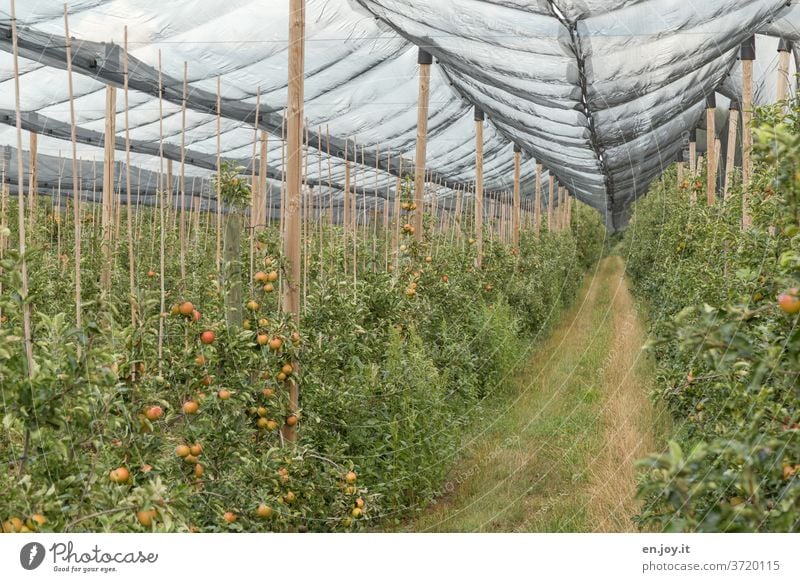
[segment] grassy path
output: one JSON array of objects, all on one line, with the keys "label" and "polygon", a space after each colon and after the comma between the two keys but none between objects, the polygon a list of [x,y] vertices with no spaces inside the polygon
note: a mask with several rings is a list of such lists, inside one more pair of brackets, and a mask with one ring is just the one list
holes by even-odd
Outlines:
[{"label": "grassy path", "polygon": [[636,513],[634,461],[657,447],[657,418],[648,397],[652,369],[641,349],[646,337],[625,280],[622,259],[609,256],[587,280],[579,300],[536,353],[507,392],[496,395],[491,424],[465,444],[464,459],[451,475],[446,495],[404,528],[413,531],[491,532],[634,531],[631,516]]}]

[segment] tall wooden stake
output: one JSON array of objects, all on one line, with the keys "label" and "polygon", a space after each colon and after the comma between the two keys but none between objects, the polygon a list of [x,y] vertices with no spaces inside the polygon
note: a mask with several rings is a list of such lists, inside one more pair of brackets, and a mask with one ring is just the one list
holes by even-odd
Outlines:
[{"label": "tall wooden stake", "polygon": [[35,231],[36,199],[38,192],[38,135],[31,131],[29,135],[30,152],[29,169],[28,208],[28,213],[29,229],[28,236],[33,237]]},{"label": "tall wooden stake", "polygon": [[[28,281],[25,234],[25,213],[24,168],[22,146],[22,134],[20,104],[20,84],[18,58],[18,43],[14,0],[11,1],[12,45],[14,68],[15,92],[16,132],[17,140],[18,182],[18,234],[21,274],[20,293],[23,304],[22,308],[23,318],[23,339],[26,357],[25,371],[29,382],[33,379],[34,367],[31,316],[31,306],[28,302]],[[22,452],[18,469],[18,478],[22,477],[29,452],[31,433],[30,425],[26,423]],[[0,197],[5,198],[5,184],[0,182]],[[5,245],[5,240],[0,239],[0,244]],[[5,215],[5,204],[3,203],[3,212]],[[4,251],[0,249],[0,257]]]},{"label": "tall wooden stake", "polygon": [[707,203],[710,207],[715,204],[716,196],[717,169],[716,140],[716,127],[715,123],[716,111],[716,101],[714,93],[706,98],[707,142]]},{"label": "tall wooden stake", "polygon": [[185,181],[186,159],[185,151],[186,133],[186,114],[188,94],[188,62],[184,61],[184,68],[183,86],[182,97],[182,118],[181,141],[180,194],[181,198],[180,205],[180,263],[181,283],[184,283],[186,276],[186,255],[187,251],[186,236],[186,219],[185,212],[186,186]]},{"label": "tall wooden stake", "polygon": [[[136,324],[135,277],[134,244],[133,219],[133,209],[131,201],[131,179],[130,146],[129,101],[129,68],[128,45],[128,29],[125,25],[124,34],[124,60],[123,64],[124,78],[125,131],[126,159],[126,185],[128,252],[129,262],[129,288],[131,308],[131,321],[133,327]],[[135,372],[132,372],[134,378],[135,380]]]},{"label": "tall wooden stake", "polygon": [[103,264],[101,274],[101,288],[104,294],[110,292],[111,286],[112,246],[113,230],[113,218],[114,172],[116,125],[116,88],[108,84],[106,91],[105,129],[104,144],[103,183],[102,198],[102,211],[101,215],[102,233]]},{"label": "tall wooden stake", "polygon": [[535,178],[536,182],[535,187],[534,214],[533,218],[534,222],[534,226],[537,237],[541,234],[541,207],[542,185],[542,178],[543,166],[540,162],[536,164]]},{"label": "tall wooden stake", "polygon": [[484,127],[485,115],[483,111],[476,107],[474,112],[474,116],[476,129],[476,173],[474,225],[475,230],[476,248],[477,253],[476,260],[476,267],[482,268],[483,242],[483,214],[484,178]]},{"label": "tall wooden stake", "polygon": [[252,291],[254,283],[255,247],[256,229],[261,221],[259,213],[261,205],[260,199],[263,195],[260,185],[260,176],[257,170],[256,161],[258,155],[259,139],[259,123],[260,109],[261,87],[259,86],[257,90],[257,97],[254,118],[253,155],[251,165],[251,199],[249,217],[250,217],[248,242],[249,252],[249,286]]},{"label": "tall wooden stake", "polygon": [[[20,258],[21,279],[20,284],[20,293],[23,304],[23,337],[26,359],[26,374],[29,380],[33,378],[34,368],[31,313],[32,308],[28,300],[29,287],[26,252],[24,192],[24,167],[22,153],[22,131],[20,97],[20,82],[18,58],[18,42],[15,12],[15,0],[11,0],[11,18],[15,89],[16,134],[17,140],[18,199],[18,239]],[[30,429],[26,428],[25,441],[19,469],[19,476],[23,473],[30,441]],[[5,186],[0,184],[0,188]]]},{"label": "tall wooden stake", "polygon": [[419,93],[415,175],[415,201],[417,206],[414,218],[415,238],[419,241],[423,240],[423,209],[427,148],[427,139],[431,67],[433,59],[431,54],[420,48],[418,55],[418,62],[420,67],[419,76]]},{"label": "tall wooden stake", "polygon": [[67,4],[64,3],[64,12],[68,82],[70,105],[71,127],[72,157],[73,189],[74,228],[75,246],[74,253],[75,267],[75,284],[76,324],[80,328],[82,323],[81,270],[81,198],[78,177],[77,138],[72,71],[72,64],[71,41],[69,32],[68,11]]},{"label": "tall wooden stake", "polygon": [[217,99],[216,103],[217,117],[216,129],[217,160],[217,176],[216,185],[217,203],[216,222],[217,244],[216,260],[218,275],[221,275],[222,259],[222,248],[221,225],[222,209],[221,186],[221,91],[221,78],[217,76]]},{"label": "tall wooden stake", "polygon": [[722,195],[727,199],[731,186],[731,181],[733,178],[733,169],[736,162],[736,143],[739,132],[739,104],[735,101],[731,102],[728,124],[728,152],[725,161],[725,188]]},{"label": "tall wooden stake", "polygon": [[520,220],[520,193],[521,187],[520,183],[521,165],[521,148],[515,145],[514,152],[514,176],[513,209],[512,242],[516,248],[519,244]]},{"label": "tall wooden stake", "polygon": [[251,167],[251,191],[252,195],[250,209],[250,225],[251,233],[255,234],[255,228],[259,221],[257,200],[260,195],[259,190],[258,170],[256,165],[256,161],[258,156],[259,138],[260,105],[261,93],[261,87],[257,87],[256,104],[254,119],[253,149]]},{"label": "tall wooden stake", "polygon": [[552,233],[555,229],[555,225],[553,223],[553,213],[555,201],[555,177],[550,170],[549,181],[548,204],[548,233]]},{"label": "tall wooden stake", "polygon": [[755,58],[755,37],[752,37],[742,44],[740,51],[740,56],[742,64],[742,79],[743,85],[742,102],[742,173],[743,179],[742,228],[746,229],[752,227],[752,219],[749,209],[749,187],[751,183],[753,169],[751,156],[752,148],[753,88],[753,62]]},{"label": "tall wooden stake", "polygon": [[566,229],[568,232],[571,231],[572,219],[572,208],[573,200],[574,196],[567,190],[566,211]]},{"label": "tall wooden stake", "polygon": [[[290,0],[287,124],[287,219],[284,245],[287,261],[286,285],[284,299],[284,310],[292,315],[299,325],[300,309],[301,244],[300,237],[300,215],[302,164],[302,140],[304,61],[305,0]],[[293,412],[299,407],[299,387],[293,379],[290,383],[290,408]],[[296,441],[296,431],[294,426],[284,424],[281,430],[286,441]],[[297,372],[297,363],[293,364]]]},{"label": "tall wooden stake", "polygon": [[165,189],[164,177],[163,100],[163,76],[161,50],[158,50],[158,81],[159,103],[159,156],[160,162],[159,175],[160,211],[159,215],[160,219],[159,223],[160,229],[159,233],[160,297],[160,308],[158,346],[158,365],[159,373],[162,369],[163,358],[164,324],[166,294],[165,281],[166,270],[165,261],[165,222],[166,218],[164,197],[167,191],[171,191],[171,186]]},{"label": "tall wooden stake", "polygon": [[[344,184],[343,225],[343,247],[347,252],[348,245],[351,215],[350,207],[351,203],[351,164],[348,158],[349,138],[345,142],[345,169]],[[344,274],[347,275],[348,253],[344,251],[343,255],[344,269]]]},{"label": "tall wooden stake", "polygon": [[174,227],[176,223],[174,222],[173,218],[176,214],[173,207],[173,159],[166,159],[166,178],[164,191],[166,200],[166,223],[168,227]]},{"label": "tall wooden stake", "polygon": [[261,144],[259,163],[259,179],[258,198],[256,202],[257,218],[256,231],[261,232],[265,227],[267,223],[266,209],[267,191],[267,176],[268,146],[269,134],[265,131],[261,131]]},{"label": "tall wooden stake", "polygon": [[[332,183],[332,159],[330,151],[330,133],[329,126],[326,124],[326,146],[327,168],[328,196],[329,203],[328,206],[328,218],[329,226],[332,226],[334,222],[334,215],[333,211],[334,203],[333,204],[334,197]],[[334,240],[332,236],[330,240]]]}]

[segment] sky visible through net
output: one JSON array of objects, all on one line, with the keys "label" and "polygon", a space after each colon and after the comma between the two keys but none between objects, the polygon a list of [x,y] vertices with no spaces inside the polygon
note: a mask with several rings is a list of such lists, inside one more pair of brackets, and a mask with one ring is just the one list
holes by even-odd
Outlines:
[{"label": "sky visible through net", "polygon": [[[433,54],[427,161],[430,187],[426,195],[454,201],[457,192],[471,192],[475,177],[475,106],[485,111],[485,188],[492,196],[513,189],[513,145],[523,149],[522,195],[533,198],[536,162],[543,164],[544,205],[551,173],[579,199],[598,209],[611,227],[624,227],[630,206],[664,170],[687,150],[689,131],[704,127],[706,96],[717,94],[717,131],[724,146],[728,105],[741,97],[740,46],[756,34],[756,105],[774,102],[779,40],[800,41],[800,2],[780,0],[557,0],[496,0],[309,0],[307,4],[305,107],[307,147],[306,178],[317,200],[342,202],[346,157],[357,164],[357,185],[368,205],[382,205],[395,191],[398,176],[412,171],[417,133],[419,48]],[[164,156],[175,161],[173,193],[180,192],[178,165],[185,131],[186,193],[202,197],[205,208],[215,207],[209,179],[217,164],[217,81],[222,102],[221,155],[251,170],[260,150],[253,145],[256,102],[261,129],[268,131],[266,208],[278,208],[285,156],[283,122],[287,93],[288,3],[257,0],[156,1],[152,0],[74,0],[69,3],[82,190],[89,199],[102,177],[106,84],[121,85],[123,31],[128,27],[131,83],[129,112],[134,186],[143,202],[156,196],[161,133],[157,79],[162,78]],[[18,1],[21,105],[24,128],[38,133],[39,185],[45,192],[60,187],[66,195],[72,186],[63,3],[51,0]],[[13,193],[17,182],[14,92],[9,0],[1,0],[0,17],[0,170]],[[116,149],[124,151],[124,108],[121,91],[117,94]],[[184,72],[188,81],[185,130],[182,115]],[[705,148],[701,130],[697,151]],[[22,149],[30,147],[26,131]]]}]

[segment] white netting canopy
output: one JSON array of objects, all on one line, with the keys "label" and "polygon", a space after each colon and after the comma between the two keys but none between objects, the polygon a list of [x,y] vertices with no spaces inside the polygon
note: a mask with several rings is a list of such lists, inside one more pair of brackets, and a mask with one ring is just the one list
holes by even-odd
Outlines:
[{"label": "white netting canopy", "polygon": [[[419,47],[435,57],[431,83],[428,158],[430,196],[453,197],[455,191],[470,191],[475,177],[475,106],[486,112],[485,155],[486,190],[491,194],[512,189],[514,144],[524,150],[523,195],[532,197],[536,161],[574,195],[603,213],[612,227],[624,224],[630,204],[686,148],[688,132],[701,126],[707,96],[719,93],[720,111],[741,94],[740,46],[756,34],[756,103],[774,101],[778,42],[800,41],[800,0],[490,0],[307,0],[305,107],[308,151],[306,176],[318,199],[341,197],[345,157],[358,164],[357,183],[371,202],[380,204],[396,186],[396,177],[413,166],[417,129]],[[145,196],[153,194],[160,166],[159,145],[163,133],[165,158],[181,160],[184,62],[189,80],[185,136],[187,180],[201,191],[217,164],[217,81],[221,88],[221,156],[253,165],[256,102],[260,99],[259,126],[269,132],[267,165],[272,187],[265,194],[268,208],[275,208],[282,175],[282,128],[287,95],[288,0],[173,0],[72,0],[69,5],[82,185],[102,171],[106,84],[122,86],[122,42],[127,25],[131,71],[130,118],[135,187]],[[51,0],[17,1],[23,127],[38,133],[39,186],[71,185],[69,106],[62,2]],[[0,0],[0,136],[5,180],[14,184],[15,109],[9,0]],[[117,149],[124,149],[124,110],[121,95],[117,100]],[[158,97],[159,55],[163,88],[163,132]]]}]

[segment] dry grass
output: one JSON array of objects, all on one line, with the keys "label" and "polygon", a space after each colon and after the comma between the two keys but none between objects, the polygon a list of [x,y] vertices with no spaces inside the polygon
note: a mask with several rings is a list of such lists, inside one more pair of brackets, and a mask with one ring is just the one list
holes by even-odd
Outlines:
[{"label": "dry grass", "polygon": [[647,335],[640,322],[625,278],[622,260],[618,257],[610,257],[607,262],[614,267],[609,277],[613,295],[612,305],[614,340],[603,369],[604,394],[602,419],[604,430],[604,447],[593,466],[589,510],[589,520],[593,530],[601,532],[621,532],[634,531],[629,517],[640,509],[635,499],[636,485],[635,461],[655,449],[657,418],[648,395],[653,371],[651,363],[642,350]]}]

